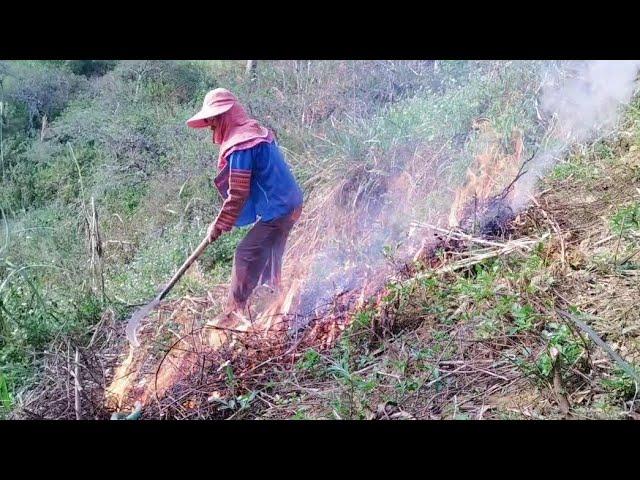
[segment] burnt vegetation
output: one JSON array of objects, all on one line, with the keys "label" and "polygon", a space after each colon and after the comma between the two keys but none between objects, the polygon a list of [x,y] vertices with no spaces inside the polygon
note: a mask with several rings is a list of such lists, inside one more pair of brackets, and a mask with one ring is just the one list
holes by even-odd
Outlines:
[{"label": "burnt vegetation", "polygon": [[[19,418],[110,418],[115,411],[131,412],[146,394],[142,418],[347,418],[352,419],[531,418],[637,418],[640,410],[635,372],[640,360],[637,276],[640,259],[638,105],[634,100],[614,136],[573,146],[545,179],[528,209],[514,209],[513,200],[551,122],[539,113],[537,101],[543,70],[541,62],[415,61],[258,61],[248,82],[244,62],[88,61],[0,62],[1,109],[0,270],[0,416]],[[229,333],[211,330],[210,321],[219,313],[240,228],[213,245],[144,324],[144,347],[131,358],[136,380],[118,406],[104,400],[128,354],[123,323],[137,306],[149,300],[200,241],[220,202],[212,186],[216,154],[208,137],[183,126],[208,90],[222,85],[234,91],[255,117],[274,130],[305,192],[305,211],[287,249],[287,311],[266,316],[275,299],[267,291],[256,295],[251,325]],[[619,359],[610,354],[571,318],[586,324]],[[224,340],[212,348],[211,331]],[[269,324],[268,335],[254,326]]]}]

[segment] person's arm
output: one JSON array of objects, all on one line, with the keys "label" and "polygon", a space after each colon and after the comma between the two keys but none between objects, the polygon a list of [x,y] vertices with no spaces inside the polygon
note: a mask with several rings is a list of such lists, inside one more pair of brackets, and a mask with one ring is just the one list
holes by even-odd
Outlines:
[{"label": "person's arm", "polygon": [[210,227],[209,234],[213,240],[223,232],[230,231],[235,224],[250,193],[250,187],[252,168],[252,151],[250,149],[233,152],[230,157],[229,183],[228,194],[217,217]]}]

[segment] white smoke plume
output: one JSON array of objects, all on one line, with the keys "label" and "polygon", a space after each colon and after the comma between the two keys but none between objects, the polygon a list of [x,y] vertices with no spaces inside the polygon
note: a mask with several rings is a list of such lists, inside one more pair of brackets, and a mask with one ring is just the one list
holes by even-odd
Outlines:
[{"label": "white smoke plume", "polygon": [[549,67],[543,74],[545,80],[541,89],[539,104],[542,116],[548,119],[550,127],[546,145],[527,166],[527,172],[519,181],[519,191],[511,207],[517,212],[527,206],[539,178],[543,175],[565,154],[569,147],[577,143],[592,141],[611,132],[617,124],[624,109],[629,103],[637,87],[638,73],[640,69],[640,61],[570,61]]}]

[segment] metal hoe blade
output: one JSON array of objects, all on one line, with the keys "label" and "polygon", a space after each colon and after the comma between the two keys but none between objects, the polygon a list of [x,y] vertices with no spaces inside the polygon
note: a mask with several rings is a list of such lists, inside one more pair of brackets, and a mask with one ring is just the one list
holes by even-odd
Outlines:
[{"label": "metal hoe blade", "polygon": [[129,320],[126,327],[126,336],[132,346],[136,348],[140,346],[140,344],[137,338],[137,332],[139,328],[141,322],[161,301],[157,298],[138,310]]},{"label": "metal hoe blade", "polygon": [[160,302],[167,294],[175,284],[182,276],[190,266],[202,253],[212,241],[208,235],[207,235],[174,275],[169,282],[156,297],[156,298],[136,312],[129,320],[126,329],[126,335],[132,347],[136,348],[140,346],[137,337],[137,331],[141,322]]}]

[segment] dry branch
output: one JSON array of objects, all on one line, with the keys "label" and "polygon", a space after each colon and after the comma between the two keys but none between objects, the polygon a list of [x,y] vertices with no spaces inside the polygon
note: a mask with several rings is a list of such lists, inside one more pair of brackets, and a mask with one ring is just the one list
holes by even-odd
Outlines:
[{"label": "dry branch", "polygon": [[82,420],[80,397],[80,392],[82,389],[80,382],[80,373],[79,356],[79,352],[77,348],[75,350],[75,359],[74,382],[74,403],[76,418],[76,420]]},{"label": "dry branch", "polygon": [[620,367],[626,373],[636,382],[636,387],[640,386],[640,374],[627,362],[618,354],[604,341],[588,326],[583,322],[573,315],[563,310],[557,309],[557,311],[561,317],[571,320],[575,324],[592,339],[592,341],[602,348]]}]

